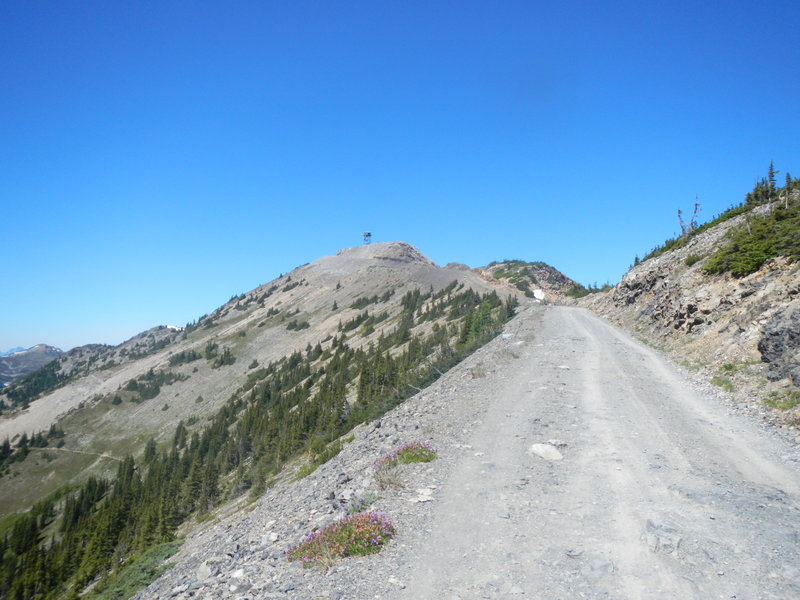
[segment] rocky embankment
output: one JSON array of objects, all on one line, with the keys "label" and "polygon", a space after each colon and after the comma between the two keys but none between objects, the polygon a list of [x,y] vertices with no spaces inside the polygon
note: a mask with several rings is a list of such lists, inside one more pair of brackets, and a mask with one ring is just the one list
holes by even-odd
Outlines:
[{"label": "rocky embankment", "polygon": [[[702,269],[705,260],[721,244],[727,231],[741,223],[743,216],[732,219],[696,236],[685,246],[640,263],[632,268],[611,291],[583,299],[583,304],[668,352],[675,358],[690,367],[702,370],[726,390],[738,393],[742,401],[750,404],[773,420],[787,424],[800,420],[800,409],[785,410],[800,389],[800,265],[783,258],[772,259],[756,272],[740,278],[729,275],[706,275]],[[765,411],[760,403],[765,400],[784,409],[778,412]]]}]

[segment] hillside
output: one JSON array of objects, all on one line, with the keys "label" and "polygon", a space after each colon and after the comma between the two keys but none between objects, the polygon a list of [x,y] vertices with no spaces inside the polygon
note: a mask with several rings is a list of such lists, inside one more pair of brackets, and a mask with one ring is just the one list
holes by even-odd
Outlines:
[{"label": "hillside", "polygon": [[795,179],[770,191],[767,180],[759,183],[743,202],[712,222],[689,230],[682,236],[666,243],[630,270],[611,291],[584,299],[583,303],[671,354],[690,368],[700,370],[716,385],[738,396],[743,407],[785,426],[800,422],[800,264],[800,183]]},{"label": "hillside", "polygon": [[518,260],[507,260],[499,262],[494,262],[483,268],[479,269],[480,274],[491,281],[496,281],[502,285],[509,291],[522,292],[526,297],[549,302],[561,302],[576,288],[583,287],[553,267],[541,262],[529,262]]},{"label": "hillside", "polygon": [[[64,578],[52,584],[80,589],[109,567],[109,557],[94,544],[119,546],[117,560],[171,538],[179,525],[191,515],[204,514],[246,492],[256,498],[289,461],[305,458],[311,470],[337,453],[343,435],[363,421],[376,418],[430,382],[497,333],[521,295],[485,273],[460,266],[439,267],[413,247],[399,242],[355,247],[299,267],[273,281],[239,296],[182,329],[156,327],[121,345],[80,347],[54,362],[47,378],[17,382],[6,395],[10,410],[0,421],[0,439],[9,439],[0,456],[3,471],[0,515],[11,515],[37,504],[28,516],[10,516],[4,522],[23,571],[25,552],[35,552],[45,530],[61,527],[50,553],[54,562],[81,549],[78,570],[58,568]],[[67,518],[62,496],[93,498],[84,509]],[[128,524],[122,529],[105,530],[108,510]],[[109,486],[95,477],[116,481],[113,495],[92,509]],[[19,538],[21,523],[42,531],[32,538]],[[24,585],[16,577],[9,586]],[[176,474],[178,458],[184,465]]]},{"label": "hillside", "polygon": [[0,388],[37,370],[62,355],[63,353],[60,349],[43,344],[39,344],[27,349],[22,349],[12,352],[0,356]]}]

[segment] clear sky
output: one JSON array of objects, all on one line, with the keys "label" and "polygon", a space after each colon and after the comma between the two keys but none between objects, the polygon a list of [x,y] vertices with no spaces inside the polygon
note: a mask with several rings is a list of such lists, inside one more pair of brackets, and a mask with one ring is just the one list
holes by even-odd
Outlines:
[{"label": "clear sky", "polygon": [[372,231],[374,241],[408,241],[438,263],[459,262],[474,266],[508,258],[545,261],[583,284],[616,282],[634,260],[679,230],[676,209],[690,210],[697,195],[705,221],[743,198],[773,159],[777,168],[800,176],[800,2],[594,1],[242,1],[6,0],[0,4],[0,223],[3,252],[3,288],[0,297],[0,350],[46,342],[66,349],[89,342],[116,343],[157,324],[183,324],[298,265],[361,243],[362,231]]}]

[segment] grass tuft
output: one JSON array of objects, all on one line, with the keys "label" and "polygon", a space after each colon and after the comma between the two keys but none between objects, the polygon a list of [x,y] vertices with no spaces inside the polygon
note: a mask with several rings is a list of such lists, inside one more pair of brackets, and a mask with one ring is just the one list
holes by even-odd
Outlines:
[{"label": "grass tuft", "polygon": [[723,377],[719,376],[715,376],[711,379],[711,383],[719,387],[728,392],[733,392],[735,388],[733,384],[730,379]]},{"label": "grass tuft", "polygon": [[764,402],[766,405],[774,409],[783,411],[792,409],[800,404],[800,392],[794,391],[781,393],[777,392],[772,392]]}]

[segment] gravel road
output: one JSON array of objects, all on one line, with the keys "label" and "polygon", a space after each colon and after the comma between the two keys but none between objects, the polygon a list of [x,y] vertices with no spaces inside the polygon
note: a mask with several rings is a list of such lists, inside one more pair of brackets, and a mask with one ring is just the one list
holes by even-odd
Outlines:
[{"label": "gravel road", "polygon": [[445,468],[431,508],[416,524],[418,535],[392,552],[392,569],[403,583],[384,598],[462,600],[483,598],[774,599],[800,598],[800,485],[796,447],[732,411],[706,390],[700,389],[654,351],[581,308],[551,307],[538,318],[521,318],[512,323],[518,330],[505,336],[515,357],[480,379],[485,398],[472,393],[472,427],[462,430],[469,442]]}]

